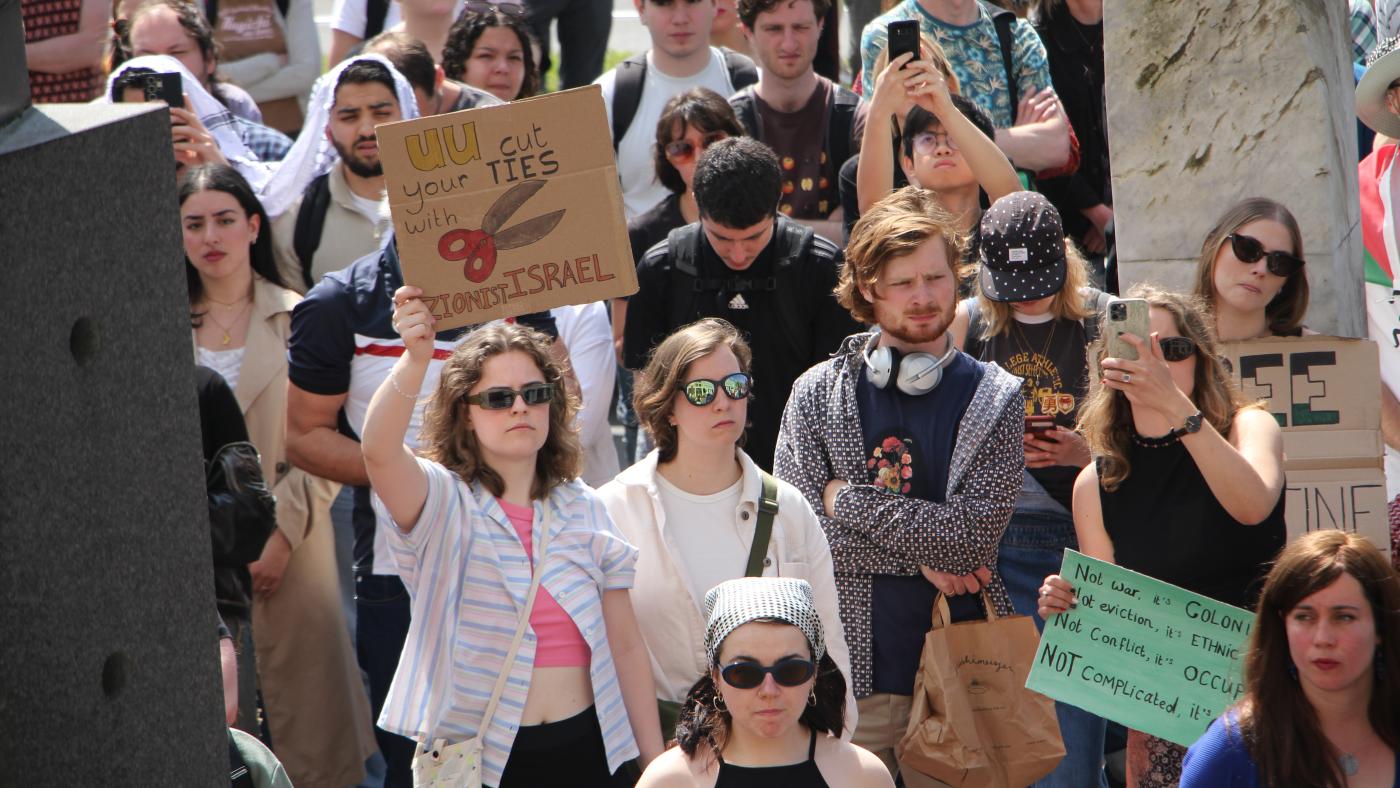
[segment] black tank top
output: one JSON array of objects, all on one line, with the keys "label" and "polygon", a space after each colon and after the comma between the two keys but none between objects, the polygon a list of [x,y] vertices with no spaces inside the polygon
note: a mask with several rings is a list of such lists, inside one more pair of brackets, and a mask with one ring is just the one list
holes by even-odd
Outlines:
[{"label": "black tank top", "polygon": [[1256,525],[1245,525],[1232,518],[1215,498],[1186,447],[1177,438],[1144,438],[1135,434],[1128,455],[1130,474],[1113,493],[1100,489],[1103,521],[1119,565],[1231,605],[1252,610],[1269,565],[1286,541],[1283,492],[1267,519]]},{"label": "black tank top", "polygon": [[828,784],[821,774],[814,760],[817,732],[812,729],[807,760],[796,764],[766,767],[744,767],[727,763],[719,756],[720,768],[714,788],[828,788]]}]

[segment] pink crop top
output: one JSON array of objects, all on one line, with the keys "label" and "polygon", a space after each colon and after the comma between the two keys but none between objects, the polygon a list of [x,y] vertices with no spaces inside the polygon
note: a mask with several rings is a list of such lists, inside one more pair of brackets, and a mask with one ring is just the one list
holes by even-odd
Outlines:
[{"label": "pink crop top", "polygon": [[[591,650],[574,621],[541,584],[528,620],[537,637],[534,667],[589,667],[591,663]],[[534,508],[517,506],[497,499],[518,535],[533,565],[532,525]]]}]

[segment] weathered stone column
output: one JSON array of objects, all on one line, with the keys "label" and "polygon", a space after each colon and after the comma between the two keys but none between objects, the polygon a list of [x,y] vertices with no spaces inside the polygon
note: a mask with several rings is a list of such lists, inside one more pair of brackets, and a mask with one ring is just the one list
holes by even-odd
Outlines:
[{"label": "weathered stone column", "polygon": [[1202,240],[1215,221],[1235,200],[1263,195],[1283,202],[1298,219],[1303,233],[1312,297],[1306,324],[1320,332],[1364,336],[1354,94],[1346,4],[1332,0],[1229,0],[1225,2],[1184,2],[1180,0],[1113,0],[1104,4],[1108,117],[1121,285],[1150,280],[1176,289],[1189,290]]}]

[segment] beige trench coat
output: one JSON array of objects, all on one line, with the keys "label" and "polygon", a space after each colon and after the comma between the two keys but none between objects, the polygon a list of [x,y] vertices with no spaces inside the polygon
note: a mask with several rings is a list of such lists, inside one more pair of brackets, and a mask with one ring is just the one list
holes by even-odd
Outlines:
[{"label": "beige trench coat", "polygon": [[259,678],[274,750],[297,788],[352,785],[363,780],[365,760],[376,750],[368,703],[343,614],[329,509],[340,485],[310,475],[291,465],[286,456],[287,351],[292,308],[301,300],[298,295],[255,276],[254,295],[243,360],[234,393],[243,412],[250,438],[261,454],[263,472],[277,499],[278,528],[294,549],[277,592],[268,597],[255,595],[253,611],[254,639]]}]

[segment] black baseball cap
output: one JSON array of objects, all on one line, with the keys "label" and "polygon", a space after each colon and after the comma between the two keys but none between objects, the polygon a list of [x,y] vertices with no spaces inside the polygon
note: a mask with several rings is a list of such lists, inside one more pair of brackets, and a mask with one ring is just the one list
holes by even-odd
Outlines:
[{"label": "black baseball cap", "polygon": [[1018,302],[1035,300],[1053,295],[1061,290],[1065,282],[1066,264],[1063,227],[1057,209],[1042,195],[1036,192],[1022,191],[1009,194],[997,200],[984,214],[980,223],[980,267],[979,284],[984,295],[996,302]]}]

